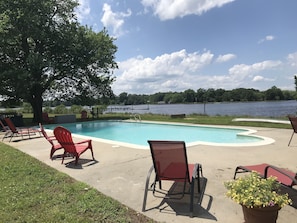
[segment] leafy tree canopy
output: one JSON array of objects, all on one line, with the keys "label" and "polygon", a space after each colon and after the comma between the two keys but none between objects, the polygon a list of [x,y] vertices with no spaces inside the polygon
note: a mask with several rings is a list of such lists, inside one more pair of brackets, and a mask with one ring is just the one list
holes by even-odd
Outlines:
[{"label": "leafy tree canopy", "polygon": [[74,0],[0,0],[0,94],[3,99],[10,100],[27,102],[31,104],[34,112],[34,121],[41,121],[42,105],[44,96],[54,99],[67,100],[74,97],[86,99],[91,98],[99,99],[103,97],[108,97],[113,95],[110,84],[115,80],[111,72],[118,67],[115,61],[115,55],[117,48],[114,44],[114,39],[110,37],[105,29],[98,33],[93,32],[90,28],[80,25],[77,21],[74,10],[78,3]]}]

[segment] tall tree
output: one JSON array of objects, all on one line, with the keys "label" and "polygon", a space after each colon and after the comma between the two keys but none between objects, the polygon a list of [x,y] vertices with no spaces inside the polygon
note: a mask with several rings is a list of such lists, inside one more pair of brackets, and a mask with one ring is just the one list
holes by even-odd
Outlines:
[{"label": "tall tree", "polygon": [[194,90],[190,89],[186,90],[185,90],[183,94],[184,94],[184,98],[185,102],[192,103],[196,101],[196,92]]},{"label": "tall tree", "polygon": [[275,86],[271,87],[270,89],[266,90],[265,94],[266,100],[283,100],[284,96],[283,97],[283,92],[280,90],[282,89],[280,89]]},{"label": "tall tree", "polygon": [[7,100],[11,100],[29,102],[32,106],[34,114],[34,121],[40,122],[41,120],[43,97],[46,95],[52,98],[61,98],[65,100],[75,97],[90,98],[94,97],[98,99],[102,97],[107,97],[113,95],[111,88],[111,84],[114,80],[112,73],[117,67],[115,60],[115,55],[117,48],[114,44],[114,39],[110,37],[105,29],[98,33],[93,32],[90,28],[79,25],[75,16],[74,10],[79,4],[74,0],[0,0],[0,95]]}]

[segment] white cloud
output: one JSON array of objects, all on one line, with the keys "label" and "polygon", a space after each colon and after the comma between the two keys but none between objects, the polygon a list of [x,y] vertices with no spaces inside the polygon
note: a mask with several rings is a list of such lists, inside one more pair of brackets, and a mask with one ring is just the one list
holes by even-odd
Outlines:
[{"label": "white cloud", "polygon": [[[240,87],[245,87],[247,88],[259,86],[265,86],[270,87],[272,81],[283,80],[283,71],[285,63],[281,61],[268,60],[252,64],[236,64],[227,70],[221,70],[221,63],[216,63],[219,57],[221,61],[227,61],[228,58],[234,58],[233,54],[229,54],[217,56],[206,50],[200,53],[198,52],[189,53],[185,50],[180,50],[170,54],[166,54],[153,58],[144,58],[141,56],[133,58],[118,63],[120,69],[116,71],[116,81],[112,87],[114,91],[117,95],[123,92],[127,92],[133,94],[151,94],[157,92],[164,92],[175,91],[180,92],[189,89],[196,90],[200,88],[208,89],[213,88],[234,89]],[[287,57],[292,59],[297,58],[297,54],[291,54]],[[214,74],[209,69],[214,69],[222,74]]]},{"label": "white cloud", "polygon": [[267,35],[265,39],[268,41],[274,40],[276,38],[273,36],[269,35],[268,37]]},{"label": "white cloud", "polygon": [[275,39],[275,36],[269,35],[268,35],[264,38],[259,40],[258,43],[260,44],[266,41],[271,41]]},{"label": "white cloud", "polygon": [[145,8],[145,12],[146,11],[151,8],[152,8],[154,14],[160,18],[160,20],[166,20],[173,19],[178,17],[182,17],[193,14],[198,15],[200,15],[214,8],[223,6],[224,5],[231,2],[236,1],[234,0],[180,0],[142,0],[142,2],[141,2]]},{"label": "white cloud", "polygon": [[257,73],[261,71],[271,69],[279,66],[283,63],[280,61],[274,61],[268,60],[262,62],[251,64],[253,65],[249,65],[243,64],[235,65],[229,69],[229,74],[231,75],[245,77],[249,75],[257,74]]},{"label": "white cloud", "polygon": [[[173,90],[176,91],[183,90],[190,87],[193,81],[192,76],[195,76],[199,71],[199,70],[208,65],[212,62],[214,56],[209,50],[202,53],[195,52],[193,53],[187,53],[185,49],[169,54],[164,54],[153,59],[151,58],[141,58],[143,57],[132,58],[126,61],[118,63],[120,69],[116,72],[119,74],[113,86],[116,94],[117,89],[120,89],[137,91],[140,88],[142,92],[169,91]],[[121,93],[124,90],[120,90]]]},{"label": "white cloud", "polygon": [[130,9],[129,10],[128,8],[126,13],[122,12],[113,12],[110,5],[109,5],[105,3],[103,6],[103,9],[102,9],[104,13],[101,19],[101,21],[106,28],[111,28],[114,36],[118,37],[119,36],[123,34],[122,31],[122,27],[124,24],[124,18],[129,17],[133,14],[132,13]]},{"label": "white cloud", "polygon": [[297,67],[297,52],[293,53],[292,53],[287,56],[287,59],[290,65],[290,66],[295,67]]},{"label": "white cloud", "polygon": [[196,52],[192,53],[187,53],[186,50],[182,50],[168,54],[164,54],[153,59],[149,58],[133,58],[126,62],[120,64],[120,69],[124,68],[123,72],[123,76],[130,79],[131,81],[139,79],[143,79],[157,78],[161,75],[168,77],[172,76],[176,76],[194,72],[200,69],[211,62],[213,58],[213,54],[208,51],[201,54]]},{"label": "white cloud", "polygon": [[90,10],[90,5],[89,0],[78,0],[79,5],[76,9],[76,14],[79,21],[82,21],[85,17],[89,16],[91,9]]},{"label": "white cloud", "polygon": [[235,56],[237,55],[231,54],[226,54],[224,55],[219,55],[217,59],[216,58],[216,62],[221,63],[229,61],[237,57]]},{"label": "white cloud", "polygon": [[272,79],[263,77],[262,73],[263,74],[269,75],[269,72],[272,72],[272,70],[280,67],[283,63],[280,61],[276,61],[266,60],[268,61],[264,61],[257,63],[256,63],[249,65],[243,64],[239,64],[235,65],[229,69],[229,75],[233,83],[237,83],[238,85],[242,85],[246,86],[250,84],[251,85],[252,83],[250,82],[269,81],[273,81],[275,78]]},{"label": "white cloud", "polygon": [[255,82],[261,81],[265,79],[263,78],[265,77],[261,76],[258,75],[254,77],[252,81]]}]

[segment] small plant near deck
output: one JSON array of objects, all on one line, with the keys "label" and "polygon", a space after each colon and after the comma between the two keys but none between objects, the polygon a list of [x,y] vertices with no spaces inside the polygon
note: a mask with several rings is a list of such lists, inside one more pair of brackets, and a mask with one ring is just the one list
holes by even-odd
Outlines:
[{"label": "small plant near deck", "polygon": [[227,189],[226,196],[233,200],[237,203],[247,207],[252,208],[256,207],[258,208],[272,206],[279,206],[280,208],[292,203],[291,199],[289,199],[288,194],[279,194],[278,191],[281,183],[277,182],[275,177],[270,177],[265,179],[260,176],[257,172],[253,172],[250,174],[232,181],[225,182],[224,184]]}]

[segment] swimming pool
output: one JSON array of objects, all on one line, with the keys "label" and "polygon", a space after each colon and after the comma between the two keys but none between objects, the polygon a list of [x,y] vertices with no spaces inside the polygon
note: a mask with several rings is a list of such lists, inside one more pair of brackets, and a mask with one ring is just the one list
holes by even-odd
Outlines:
[{"label": "swimming pool", "polygon": [[[248,129],[220,127],[195,125],[181,124],[146,122],[143,121],[139,122],[115,121],[92,121],[90,122],[71,123],[63,124],[64,127],[68,129],[74,134],[90,137],[94,139],[102,139],[114,144],[127,143],[135,146],[148,146],[147,140],[178,140],[185,141],[188,146],[200,144],[223,146],[246,146],[265,145],[274,142],[271,138],[248,135],[256,132]],[[46,127],[53,130],[58,125],[50,125]]]}]

